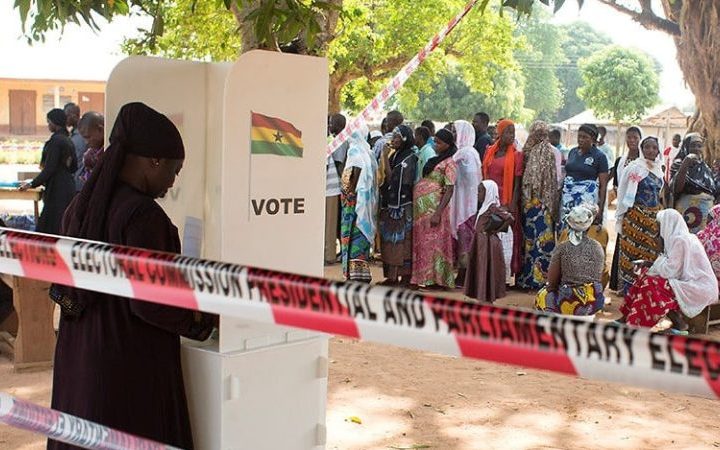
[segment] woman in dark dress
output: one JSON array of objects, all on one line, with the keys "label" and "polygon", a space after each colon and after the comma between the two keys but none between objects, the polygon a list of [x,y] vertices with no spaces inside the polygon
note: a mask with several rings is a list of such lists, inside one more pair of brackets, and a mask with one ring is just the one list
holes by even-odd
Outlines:
[{"label": "woman in dark dress", "polygon": [[75,195],[75,187],[73,175],[77,168],[77,163],[74,146],[68,135],[66,127],[66,116],[62,109],[53,109],[47,115],[48,128],[53,133],[43,148],[40,165],[41,173],[29,183],[24,183],[18,188],[22,191],[41,186],[45,187],[43,195],[43,209],[36,225],[36,231],[44,233],[55,234],[59,233],[62,218],[65,210]]},{"label": "woman in dark dress", "polygon": [[389,144],[390,152],[383,151],[382,157],[385,161],[379,165],[384,169],[384,181],[380,186],[380,201],[379,224],[384,275],[386,279],[382,284],[391,285],[399,284],[408,285],[413,274],[412,266],[413,256],[413,189],[416,178],[416,173],[418,158],[415,151],[414,133],[410,128],[404,125],[399,125],[393,132],[393,138]]},{"label": "woman in dark dress", "polygon": [[[180,335],[204,341],[212,331],[216,317],[183,309],[82,290],[66,289],[56,350],[51,407],[129,433],[186,449],[193,447],[180,360]],[[110,147],[88,181],[69,207],[63,221],[63,234],[74,237],[163,251],[180,252],[178,230],[155,200],[165,195],[182,167],[184,150],[180,134],[167,117],[140,103],[130,103],[121,108],[110,138]],[[73,447],[49,440],[48,449],[64,449]]]}]

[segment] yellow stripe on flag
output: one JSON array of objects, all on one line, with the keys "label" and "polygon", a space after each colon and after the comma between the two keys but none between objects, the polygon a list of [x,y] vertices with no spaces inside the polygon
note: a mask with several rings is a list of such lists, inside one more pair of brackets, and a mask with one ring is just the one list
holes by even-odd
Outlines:
[{"label": "yellow stripe on flag", "polygon": [[264,141],[270,143],[278,143],[293,146],[302,149],[303,145],[302,140],[289,133],[267,128],[255,126],[251,128],[251,140],[256,141]]}]

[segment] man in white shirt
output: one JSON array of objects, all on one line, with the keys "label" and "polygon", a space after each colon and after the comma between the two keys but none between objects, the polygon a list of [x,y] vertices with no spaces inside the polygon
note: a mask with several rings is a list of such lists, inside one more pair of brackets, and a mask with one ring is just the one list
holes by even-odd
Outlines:
[{"label": "man in white shirt", "polygon": [[[346,141],[337,149],[332,154],[327,156],[326,163],[326,199],[324,261],[326,265],[337,263],[337,241],[339,237],[340,201],[341,188],[340,183],[340,178],[345,162],[349,145]],[[328,143],[346,127],[346,118],[340,114],[336,114],[329,117],[328,124]]]},{"label": "man in white shirt", "polygon": [[672,139],[672,145],[666,148],[663,153],[663,157],[665,169],[665,180],[668,184],[670,180],[670,170],[673,162],[677,156],[680,150],[681,138],[682,138],[680,134],[675,134]]}]

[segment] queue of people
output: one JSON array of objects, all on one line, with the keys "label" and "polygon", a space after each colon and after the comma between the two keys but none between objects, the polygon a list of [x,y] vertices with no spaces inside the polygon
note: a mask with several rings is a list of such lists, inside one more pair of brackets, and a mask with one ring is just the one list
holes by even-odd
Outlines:
[{"label": "queue of people", "polygon": [[[610,164],[613,152],[604,141],[607,130],[588,123],[579,128],[576,146],[569,150],[560,144],[560,132],[539,120],[530,125],[527,141],[520,147],[512,120],[498,120],[491,138],[488,114],[478,113],[471,122],[459,119],[432,133],[430,121],[412,131],[398,111],[391,111],[383,122],[382,136],[371,149],[367,130],[354,134],[349,146],[362,152],[364,164],[353,164],[354,178],[346,171],[350,187],[358,185],[353,180],[363,177],[366,200],[356,203],[354,213],[343,215],[343,231],[359,222],[359,211],[366,215],[362,251],[348,239],[341,241],[345,279],[370,282],[369,261],[374,257],[383,261],[383,284],[430,290],[463,289],[467,296],[479,302],[492,302],[504,296],[508,287],[537,292],[535,307],[541,311],[590,317],[606,306],[605,288],[609,285],[624,298],[622,321],[635,326],[653,326],[666,315],[672,320],[674,333],[687,332],[686,320],[700,313],[705,306],[717,302],[720,268],[720,209],[712,209],[720,192],[719,176],[702,159],[703,138],[694,132],[672,144],[680,148],[661,153],[657,137],[644,135],[639,127],[629,127],[625,134],[627,152]],[[605,264],[609,234],[606,226],[608,185],[617,196],[616,222],[617,240],[610,272]],[[358,190],[342,191],[343,205],[350,205]],[[672,263],[680,257],[701,261],[690,265]],[[692,295],[687,293],[687,284],[694,286]]]},{"label": "queue of people", "polygon": [[75,103],[68,103],[64,109],[54,108],[47,113],[47,124],[51,135],[44,145],[40,163],[41,172],[31,181],[21,183],[18,189],[22,191],[43,186],[43,208],[35,227],[35,231],[59,235],[64,212],[74,197],[78,193],[103,154],[104,142],[104,119],[101,114],[91,111],[80,117],[80,108]]}]

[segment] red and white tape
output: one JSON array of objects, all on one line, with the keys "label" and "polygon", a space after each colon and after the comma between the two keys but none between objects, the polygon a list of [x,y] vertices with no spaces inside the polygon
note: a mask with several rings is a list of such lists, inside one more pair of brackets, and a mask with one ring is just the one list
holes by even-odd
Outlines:
[{"label": "red and white tape", "polygon": [[402,67],[398,73],[390,80],[380,93],[377,94],[361,113],[356,116],[346,127],[343,131],[336,136],[328,145],[327,154],[331,154],[356,131],[369,121],[373,116],[382,109],[384,105],[404,84],[411,75],[416,71],[419,66],[438,46],[476,4],[479,0],[471,0],[466,5],[463,10],[448,22],[406,65]]},{"label": "red and white tape", "polygon": [[14,427],[38,433],[57,441],[89,449],[108,450],[171,450],[176,448],[115,430],[99,424],[65,413],[57,411],[17,399],[5,393],[0,392],[0,421]]},{"label": "red and white tape", "polygon": [[567,317],[477,304],[425,295],[419,292],[358,283],[334,281],[164,253],[73,239],[0,229],[0,272],[58,283],[126,297],[285,326],[290,326],[451,355],[474,358],[547,370],[560,373],[716,398],[720,398],[720,342],[687,337],[659,335],[610,323],[594,323]]}]

